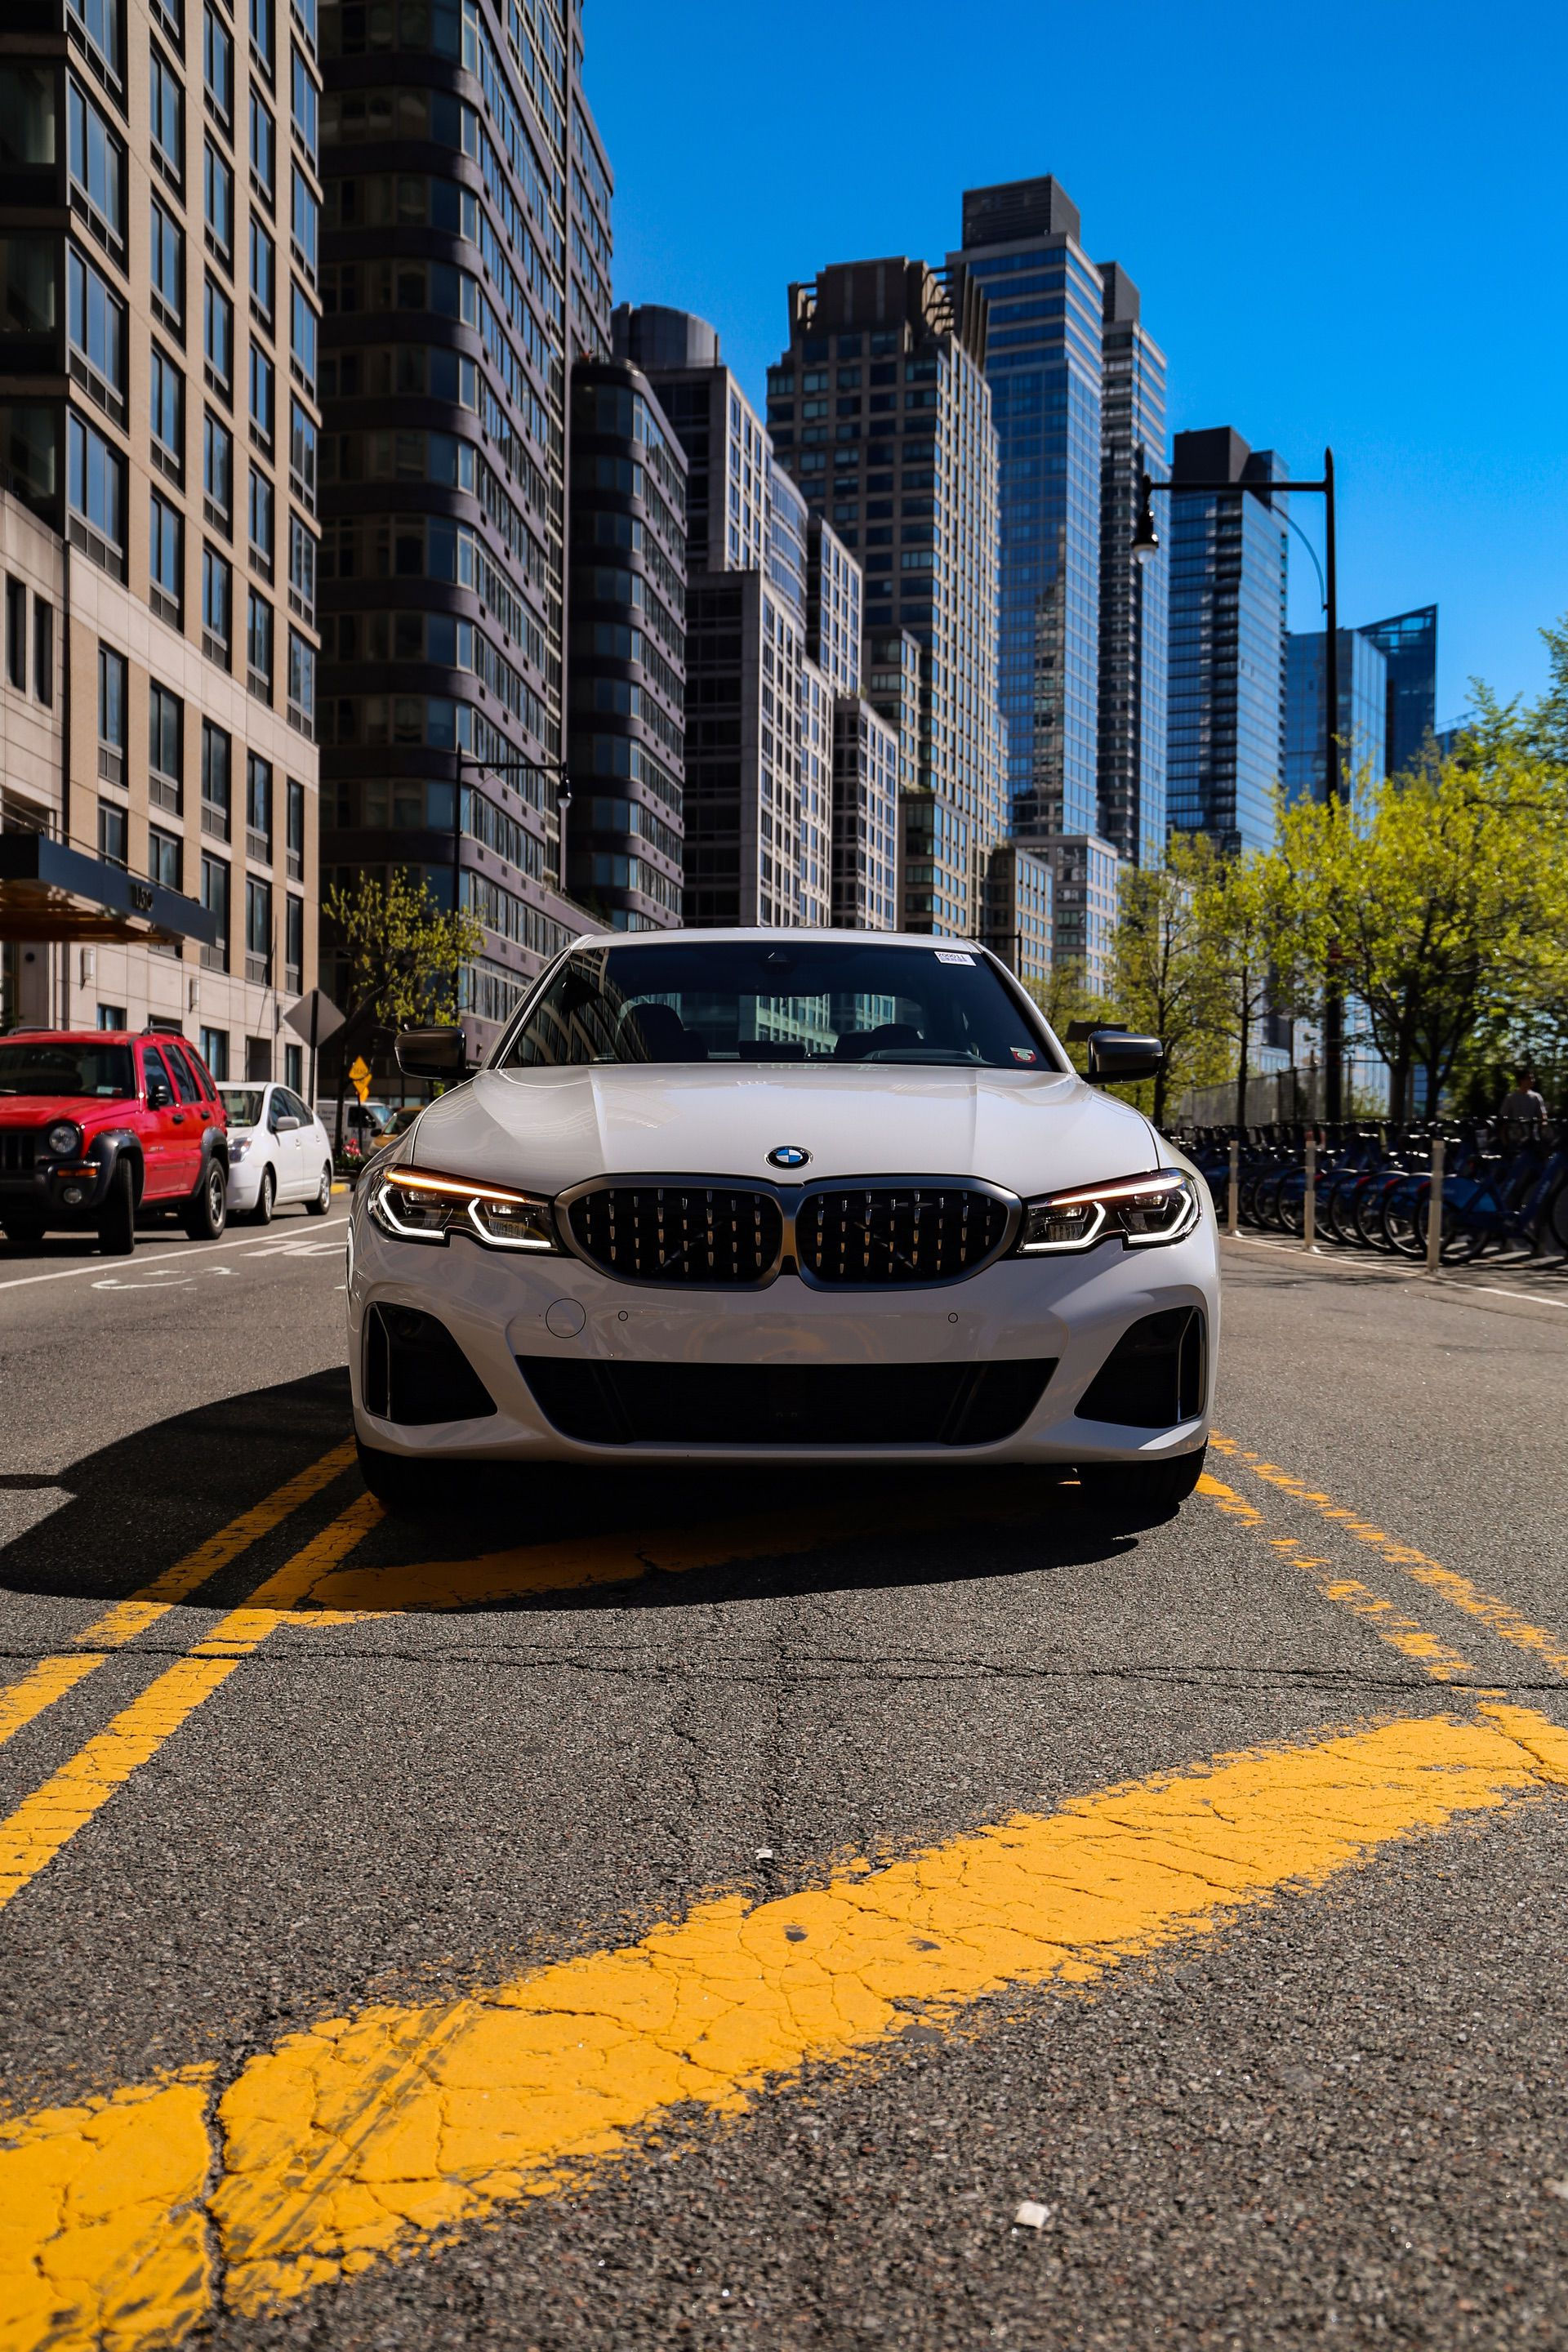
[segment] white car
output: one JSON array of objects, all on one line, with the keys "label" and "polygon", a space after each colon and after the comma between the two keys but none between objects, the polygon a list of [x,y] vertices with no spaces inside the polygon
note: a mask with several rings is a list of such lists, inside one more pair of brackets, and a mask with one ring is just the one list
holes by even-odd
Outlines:
[{"label": "white car", "polygon": [[269,1222],[275,1208],[289,1202],[303,1202],[310,1214],[324,1215],[331,1203],[333,1158],[329,1135],[300,1096],[277,1083],[243,1084],[224,1082],[217,1087],[226,1113],[230,1173],[228,1199],[231,1216],[249,1215],[263,1225]]},{"label": "white car", "polygon": [[[351,1222],[348,1312],[355,1429],[366,1483],[391,1507],[429,1507],[435,1466],[478,1461],[974,1462],[1070,1466],[1101,1501],[1159,1517],[1195,1487],[1208,1435],[1219,1306],[1216,1225],[1203,1180],[1136,1109],[1079,1077],[1028,995],[989,952],[964,941],[831,931],[719,930],[582,940],[544,971],[482,1068],[465,1081],[458,1031],[405,1034],[403,1068],[449,1081],[361,1187]],[[1105,1030],[1089,1042],[1100,1080],[1148,1076],[1163,1058],[1158,1041]]]}]

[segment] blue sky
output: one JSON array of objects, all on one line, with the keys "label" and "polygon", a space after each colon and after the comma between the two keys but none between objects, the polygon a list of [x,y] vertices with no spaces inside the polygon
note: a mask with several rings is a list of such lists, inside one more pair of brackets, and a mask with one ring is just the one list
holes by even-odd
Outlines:
[{"label": "blue sky", "polygon": [[[1568,15],[1538,0],[1461,7],[1447,0],[1231,5],[1195,0],[972,4],[720,5],[717,0],[586,0],[587,89],[616,169],[616,297],[691,308],[719,327],[725,356],[756,397],[785,337],[785,288],[832,260],[903,252],[938,262],[958,243],[963,186],[1054,172],[1080,208],[1091,258],[1121,260],[1142,291],[1144,320],[1170,360],[1172,429],[1226,423],[1314,475],[1331,441],[1340,480],[1341,615],[1351,625],[1435,600],[1440,604],[1439,721],[1462,709],[1473,672],[1505,693],[1538,691],[1545,676],[1537,628],[1568,609],[1568,296],[1562,94],[1568,73]],[[1292,625],[1318,626],[1311,566],[1295,549]],[[1316,536],[1321,501],[1298,500],[1298,520]]]}]

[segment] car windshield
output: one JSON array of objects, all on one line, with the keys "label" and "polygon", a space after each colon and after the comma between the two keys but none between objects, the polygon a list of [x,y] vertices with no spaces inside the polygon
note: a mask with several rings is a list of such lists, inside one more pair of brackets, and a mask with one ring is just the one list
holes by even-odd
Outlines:
[{"label": "car windshield", "polygon": [[0,1039],[0,1096],[79,1097],[116,1099],[134,1097],[136,1089],[129,1045],[64,1038]]},{"label": "car windshield", "polygon": [[957,942],[921,947],[785,938],[776,941],[692,940],[664,946],[619,945],[579,950],[569,958],[507,1046],[500,1066],[518,1067],[639,1063],[783,1062],[1055,1068],[1054,1058],[995,970],[982,954]]},{"label": "car windshield", "polygon": [[218,1089],[230,1126],[238,1129],[255,1128],[261,1119],[264,1088],[232,1087],[226,1085]]}]

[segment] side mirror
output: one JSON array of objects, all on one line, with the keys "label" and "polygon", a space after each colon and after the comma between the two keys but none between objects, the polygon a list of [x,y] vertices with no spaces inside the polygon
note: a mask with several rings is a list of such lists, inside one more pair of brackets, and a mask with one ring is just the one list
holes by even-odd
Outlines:
[{"label": "side mirror", "polygon": [[1088,1038],[1088,1083],[1100,1085],[1123,1083],[1152,1076],[1163,1066],[1166,1053],[1161,1039],[1112,1029],[1093,1031]]},{"label": "side mirror", "polygon": [[468,1076],[473,1066],[468,1062],[465,1036],[460,1028],[408,1029],[398,1034],[395,1040],[396,1056],[401,1072],[409,1076],[458,1082]]},{"label": "side mirror", "polygon": [[167,1081],[154,1076],[147,1081],[147,1107],[151,1111],[171,1107],[174,1098],[172,1090]]},{"label": "side mirror", "polygon": [[299,1130],[302,1123],[298,1118],[291,1116],[283,1116],[277,1120],[273,1132],[281,1135],[294,1132]]}]

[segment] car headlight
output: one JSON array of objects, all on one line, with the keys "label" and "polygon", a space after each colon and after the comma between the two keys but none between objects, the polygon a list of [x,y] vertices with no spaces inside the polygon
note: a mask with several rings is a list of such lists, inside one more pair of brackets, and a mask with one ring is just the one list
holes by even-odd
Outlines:
[{"label": "car headlight", "polygon": [[73,1157],[79,1151],[82,1140],[82,1130],[72,1122],[61,1120],[53,1124],[46,1130],[44,1140],[47,1149],[51,1155],[61,1158]]},{"label": "car headlight", "polygon": [[243,1159],[252,1148],[252,1139],[234,1136],[231,1134],[228,1140],[228,1150],[231,1161],[237,1162]]},{"label": "car headlight", "polygon": [[371,1177],[368,1211],[382,1230],[398,1239],[445,1244],[454,1232],[465,1233],[489,1247],[532,1252],[562,1252],[551,1200],[479,1182],[396,1167]]},{"label": "car headlight", "polygon": [[1173,1243],[1193,1230],[1201,1213],[1199,1189],[1184,1171],[1166,1168],[1147,1174],[1072,1188],[1026,1202],[1016,1251],[1025,1255],[1085,1251],[1104,1239],[1118,1237],[1129,1247]]}]

